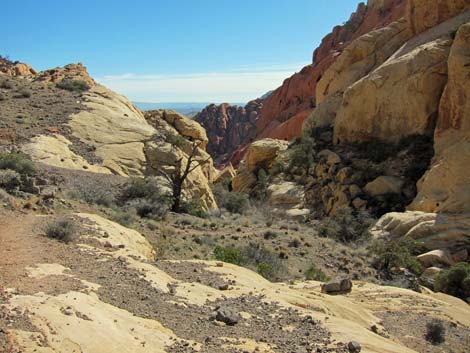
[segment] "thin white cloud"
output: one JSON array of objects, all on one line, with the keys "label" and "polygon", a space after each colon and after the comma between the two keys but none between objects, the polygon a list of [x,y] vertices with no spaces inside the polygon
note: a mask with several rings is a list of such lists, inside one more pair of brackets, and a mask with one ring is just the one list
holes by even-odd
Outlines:
[{"label": "thin white cloud", "polygon": [[247,66],[223,72],[202,73],[169,75],[139,75],[130,73],[106,76],[96,79],[102,84],[129,97],[132,101],[149,102],[245,102],[260,96],[268,91],[279,87],[284,80],[303,67],[305,63],[291,65]]}]

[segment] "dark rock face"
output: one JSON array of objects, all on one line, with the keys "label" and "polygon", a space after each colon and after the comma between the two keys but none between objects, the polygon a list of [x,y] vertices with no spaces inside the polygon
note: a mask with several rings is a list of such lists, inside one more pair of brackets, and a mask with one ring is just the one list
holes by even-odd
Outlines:
[{"label": "dark rock face", "polygon": [[321,288],[322,293],[331,294],[338,294],[347,293],[351,291],[352,289],[352,281],[348,278],[341,278],[329,282],[322,285]]},{"label": "dark rock face", "polygon": [[209,140],[207,150],[213,157],[217,164],[223,164],[237,148],[253,141],[256,135],[256,122],[263,104],[263,100],[258,99],[248,103],[245,107],[233,106],[226,103],[219,105],[212,104],[208,106],[195,116],[194,120],[201,124],[206,130]]}]

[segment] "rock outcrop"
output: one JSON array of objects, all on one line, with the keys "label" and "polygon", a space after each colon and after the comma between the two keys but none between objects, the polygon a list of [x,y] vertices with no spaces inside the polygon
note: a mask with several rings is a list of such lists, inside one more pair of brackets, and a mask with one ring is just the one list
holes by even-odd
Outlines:
[{"label": "rock outcrop", "polygon": [[89,75],[85,67],[80,63],[77,64],[70,64],[63,67],[59,67],[41,72],[39,72],[35,78],[36,81],[47,83],[51,82],[54,83],[58,83],[65,79],[74,80],[78,80],[86,82],[91,88],[97,84]]},{"label": "rock outcrop", "polygon": [[11,62],[10,60],[0,57],[0,72],[9,76],[18,77],[32,77],[38,73],[32,68],[28,64],[19,62]]},{"label": "rock outcrop", "polygon": [[250,145],[244,158],[239,167],[235,176],[232,181],[233,190],[239,192],[249,192],[252,187],[256,184],[258,170],[263,169],[267,170],[271,168],[273,162],[281,151],[286,150],[288,146],[288,142],[271,139],[264,139],[255,142]]},{"label": "rock outcrop", "polygon": [[236,149],[253,141],[256,136],[256,122],[259,116],[259,113],[263,105],[263,99],[258,99],[248,103],[245,107],[233,106],[225,103],[218,106],[214,104],[209,105],[194,117],[194,120],[201,124],[205,128],[209,135],[209,143],[206,150],[215,158],[217,163],[224,164],[227,160]]}]

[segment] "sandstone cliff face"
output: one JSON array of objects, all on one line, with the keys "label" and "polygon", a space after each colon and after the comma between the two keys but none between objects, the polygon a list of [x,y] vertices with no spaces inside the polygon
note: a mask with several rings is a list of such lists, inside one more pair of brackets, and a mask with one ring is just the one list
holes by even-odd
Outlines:
[{"label": "sandstone cliff face", "polygon": [[313,64],[304,68],[298,73],[287,79],[282,86],[272,93],[270,97],[266,100],[257,123],[257,133],[265,137],[275,136],[279,138],[284,138],[282,132],[285,127],[280,125],[291,120],[296,122],[289,129],[295,137],[300,136],[303,122],[317,104],[315,97],[317,83],[331,64],[335,62],[341,52],[352,40],[377,28],[381,28],[403,16],[405,8],[405,0],[388,0],[384,1],[369,1],[368,7],[361,3],[346,25],[334,27],[333,32],[324,38],[319,48],[315,50],[313,57]]},{"label": "sandstone cliff face", "polygon": [[263,105],[263,99],[258,99],[248,103],[245,107],[232,106],[226,103],[217,106],[214,104],[208,106],[195,116],[194,120],[201,124],[205,128],[209,135],[209,143],[206,150],[220,163],[224,163],[227,159],[237,148],[253,141],[256,136],[256,122],[259,116],[259,113]]},{"label": "sandstone cliff face", "polygon": [[419,34],[443,22],[448,19],[457,15],[470,7],[470,0],[434,0],[430,1],[424,0],[409,0],[407,4],[406,13],[407,19],[414,34]]}]

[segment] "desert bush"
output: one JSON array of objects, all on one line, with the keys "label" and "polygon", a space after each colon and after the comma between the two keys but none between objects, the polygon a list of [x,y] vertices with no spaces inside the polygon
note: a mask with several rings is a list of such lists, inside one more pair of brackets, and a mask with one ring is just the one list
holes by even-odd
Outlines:
[{"label": "desert bush", "polygon": [[44,229],[44,232],[47,237],[51,238],[67,243],[73,240],[77,232],[77,228],[74,221],[71,219],[59,219],[47,224]]},{"label": "desert bush", "polygon": [[2,101],[6,100],[6,96],[4,94],[0,93],[0,101]]},{"label": "desert bush", "polygon": [[455,296],[467,301],[470,302],[470,264],[462,262],[457,264],[453,266],[449,269],[441,272],[436,279],[435,285],[435,289],[440,292]]},{"label": "desert bush", "polygon": [[296,145],[292,147],[290,156],[290,160],[289,164],[288,169],[291,174],[298,175],[308,175],[314,161],[313,157],[315,145],[315,142],[313,138],[308,136],[303,136]]},{"label": "desert bush", "polygon": [[242,254],[240,249],[233,247],[225,247],[218,245],[213,249],[214,256],[216,260],[241,266],[245,264],[246,260]]},{"label": "desert bush", "polygon": [[378,240],[373,242],[369,247],[370,253],[374,256],[373,265],[376,269],[389,272],[394,268],[405,268],[417,275],[422,274],[422,267],[416,258],[416,255],[422,252],[422,246],[416,242],[410,239],[403,239],[399,241],[390,241]]},{"label": "desert bush", "polygon": [[21,185],[21,178],[20,174],[13,170],[7,169],[3,169],[5,170],[0,170],[0,187],[4,189],[9,192],[13,191],[15,189]]},{"label": "desert bush", "polygon": [[369,229],[374,222],[374,219],[366,212],[355,211],[348,207],[343,207],[338,210],[335,215],[322,219],[318,226],[318,232],[320,236],[334,239],[343,242],[352,242],[365,239],[369,236]]},{"label": "desert bush", "polygon": [[306,280],[310,280],[323,282],[327,282],[330,278],[320,269],[315,265],[313,264],[306,270],[305,275]]},{"label": "desert bush", "polygon": [[128,211],[124,210],[115,210],[112,214],[110,218],[113,221],[125,227],[131,227],[134,222],[134,217],[132,213]]},{"label": "desert bush", "polygon": [[136,211],[139,216],[143,218],[147,218],[159,220],[163,220],[166,216],[168,212],[168,204],[156,201],[143,200],[135,205]]},{"label": "desert bush", "polygon": [[250,196],[257,200],[261,200],[262,201],[266,200],[267,196],[267,190],[269,183],[269,175],[264,168],[260,168],[256,174],[257,176],[257,180],[256,184],[253,188],[251,193]]},{"label": "desert bush", "polygon": [[232,213],[241,214],[245,214],[250,206],[248,195],[244,194],[245,193],[232,192],[229,190],[229,186],[230,180],[225,180],[227,181],[220,182],[212,186],[212,190],[217,203],[221,208],[225,208],[228,212]]},{"label": "desert bush", "polygon": [[3,80],[0,84],[0,88],[5,89],[6,89],[10,90],[15,88],[15,86],[13,82],[7,79],[5,80]]},{"label": "desert bush", "polygon": [[202,202],[202,200],[195,198],[188,201],[184,201],[181,206],[181,212],[184,213],[200,218],[206,218],[209,216]]},{"label": "desert bush", "polygon": [[79,93],[86,91],[90,89],[90,87],[86,82],[82,80],[78,80],[66,79],[64,78],[61,82],[57,83],[57,87],[61,89],[73,92],[81,92]]},{"label": "desert bush", "polygon": [[16,98],[30,98],[32,96],[32,92],[28,89],[24,88],[22,88],[18,90],[14,96]]},{"label": "desert bush", "polygon": [[263,236],[265,240],[271,240],[276,238],[280,235],[279,234],[273,231],[269,230],[265,232]]},{"label": "desert bush", "polygon": [[157,195],[161,195],[161,188],[158,184],[156,178],[145,178],[131,177],[128,181],[123,187],[120,195],[120,199],[124,202],[137,199],[153,199]]},{"label": "desert bush", "polygon": [[165,136],[165,141],[173,146],[180,148],[180,149],[184,147],[185,143],[187,143],[187,141],[182,135],[178,134],[171,133],[167,133]]},{"label": "desert bush", "polygon": [[432,320],[426,324],[426,333],[425,337],[427,341],[431,342],[432,344],[437,345],[443,343],[445,340],[445,335],[446,331],[443,323],[442,320],[436,319]]},{"label": "desert bush", "polygon": [[0,169],[9,169],[14,171],[18,173],[22,176],[33,176],[36,172],[36,168],[34,164],[31,160],[26,154],[19,152],[13,152],[9,153],[0,153]]}]

